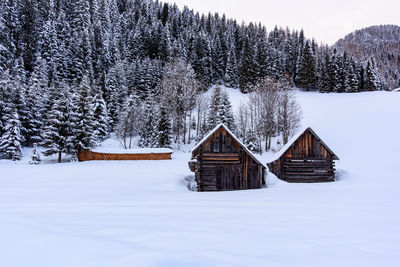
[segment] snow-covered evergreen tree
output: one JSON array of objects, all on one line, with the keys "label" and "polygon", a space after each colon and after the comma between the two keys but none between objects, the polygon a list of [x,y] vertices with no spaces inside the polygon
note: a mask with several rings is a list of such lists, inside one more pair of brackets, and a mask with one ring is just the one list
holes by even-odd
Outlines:
[{"label": "snow-covered evergreen tree", "polygon": [[224,81],[226,86],[236,88],[239,86],[238,81],[237,64],[236,59],[235,48],[233,44],[232,43],[228,52],[226,68],[225,73]]},{"label": "snow-covered evergreen tree", "polygon": [[315,58],[311,47],[308,41],[307,41],[305,45],[298,63],[296,73],[295,82],[298,87],[303,88],[310,89],[315,88],[317,80],[316,73],[316,67]]},{"label": "snow-covered evergreen tree", "polygon": [[260,148],[259,143],[257,140],[257,138],[254,130],[252,129],[250,129],[247,133],[246,137],[245,138],[244,143],[246,146],[250,151],[255,153],[260,152]]},{"label": "snow-covered evergreen tree", "polygon": [[29,164],[31,164],[36,165],[40,163],[41,161],[40,155],[37,149],[37,143],[35,143],[34,142],[33,147],[34,145],[31,157],[31,161],[30,159]]},{"label": "snow-covered evergreen tree", "polygon": [[0,78],[0,126],[0,136],[4,131],[4,127],[6,123],[7,119],[7,117],[12,111],[13,107],[13,103],[11,95],[12,91],[13,91],[10,77],[8,69],[2,73],[2,74]]},{"label": "snow-covered evergreen tree", "polygon": [[81,149],[87,149],[93,147],[97,145],[97,133],[95,128],[96,124],[94,113],[94,103],[93,98],[91,94],[91,88],[89,84],[89,79],[87,75],[85,75],[76,91],[75,90],[73,101],[74,108],[71,114],[73,125],[72,123],[73,140],[75,152],[79,151]]},{"label": "snow-covered evergreen tree", "polygon": [[245,93],[249,92],[249,88],[257,81],[257,73],[258,65],[256,59],[257,54],[253,42],[246,37],[242,54],[242,58],[241,63],[239,69],[239,84],[241,91]]},{"label": "snow-covered evergreen tree", "polygon": [[222,96],[221,111],[219,115],[221,116],[221,122],[225,124],[231,131],[234,131],[235,129],[234,117],[232,107],[232,105],[229,99],[229,96],[225,90],[223,93],[222,91]]},{"label": "snow-covered evergreen tree", "polygon": [[51,94],[52,103],[50,103],[50,108],[45,116],[42,140],[41,145],[46,149],[42,152],[46,156],[54,154],[58,154],[58,162],[61,163],[62,153],[71,154],[74,152],[74,142],[72,130],[75,122],[72,117],[74,110],[72,103],[72,97],[68,90],[64,85],[57,88],[51,88],[50,94]]},{"label": "snow-covered evergreen tree", "polygon": [[207,122],[208,124],[208,130],[212,130],[214,128],[220,123],[221,123],[220,115],[222,100],[222,91],[220,87],[216,86],[213,91],[212,95],[209,109]]},{"label": "snow-covered evergreen tree", "polygon": [[230,130],[234,131],[235,129],[234,118],[231,104],[229,98],[228,94],[224,91],[222,91],[220,87],[216,86],[214,89],[209,109],[208,116],[208,130],[213,129],[217,124],[224,123]]},{"label": "snow-covered evergreen tree", "polygon": [[146,101],[142,113],[142,118],[138,134],[139,134],[139,138],[138,145],[141,147],[157,147],[157,121],[155,115],[157,111],[155,108],[156,107],[152,96],[149,96]]},{"label": "snow-covered evergreen tree", "polygon": [[93,105],[94,126],[96,138],[99,142],[105,139],[109,134],[109,120],[107,108],[105,101],[102,96],[102,92],[100,91],[99,93],[95,95],[93,102],[94,106]]},{"label": "snow-covered evergreen tree", "polygon": [[354,64],[349,64],[349,67],[347,72],[345,84],[346,86],[346,92],[357,92],[358,90],[358,79]]},{"label": "snow-covered evergreen tree", "polygon": [[21,134],[21,121],[20,123],[18,112],[14,109],[8,117],[5,123],[3,135],[0,138],[0,152],[6,154],[12,161],[20,160],[22,155],[22,150],[21,145],[23,141],[23,138]]},{"label": "snow-covered evergreen tree", "polygon": [[167,113],[165,108],[161,106],[159,110],[157,125],[157,147],[162,147],[162,148],[166,147],[170,147],[171,143],[172,143],[171,138],[172,126],[171,128],[170,118]]},{"label": "snow-covered evergreen tree", "polygon": [[44,102],[47,92],[47,88],[48,81],[44,71],[44,61],[39,57],[38,61],[42,61],[42,63],[38,65],[36,70],[33,73],[31,77],[24,95],[27,111],[27,129],[26,144],[29,145],[33,143],[41,143],[41,132],[43,125]]},{"label": "snow-covered evergreen tree", "polygon": [[376,70],[375,60],[373,58],[369,58],[371,59],[367,62],[366,70],[365,79],[364,85],[365,83],[365,90],[369,91],[380,90],[381,90],[381,85],[379,77]]}]

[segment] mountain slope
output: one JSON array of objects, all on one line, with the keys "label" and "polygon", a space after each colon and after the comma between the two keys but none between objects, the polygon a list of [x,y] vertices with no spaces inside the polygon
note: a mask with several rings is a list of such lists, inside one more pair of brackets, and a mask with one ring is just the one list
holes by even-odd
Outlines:
[{"label": "mountain slope", "polygon": [[382,76],[389,87],[391,89],[399,87],[400,83],[400,27],[396,25],[383,25],[379,26],[373,26],[359,30],[349,34],[342,39],[339,40],[334,46],[340,50],[345,51],[351,54],[361,61],[367,61],[370,57],[374,57],[379,71]]}]

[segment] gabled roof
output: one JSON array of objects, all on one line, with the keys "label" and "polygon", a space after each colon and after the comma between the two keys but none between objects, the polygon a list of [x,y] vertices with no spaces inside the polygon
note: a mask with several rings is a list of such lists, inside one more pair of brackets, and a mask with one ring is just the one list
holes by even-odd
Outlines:
[{"label": "gabled roof", "polygon": [[192,154],[208,139],[220,128],[224,128],[231,137],[239,144],[242,149],[246,151],[255,161],[265,167],[265,165],[260,162],[254,155],[238,138],[222,123],[220,123],[205,136],[204,136],[202,140],[197,143],[192,150]]},{"label": "gabled roof", "polygon": [[276,154],[271,162],[275,161],[282,157],[290,148],[300,136],[302,136],[308,129],[311,133],[323,146],[332,156],[334,160],[339,160],[339,159],[336,155],[322,140],[311,128],[312,127],[306,127],[301,130],[289,140],[287,144],[283,146],[277,154]]}]

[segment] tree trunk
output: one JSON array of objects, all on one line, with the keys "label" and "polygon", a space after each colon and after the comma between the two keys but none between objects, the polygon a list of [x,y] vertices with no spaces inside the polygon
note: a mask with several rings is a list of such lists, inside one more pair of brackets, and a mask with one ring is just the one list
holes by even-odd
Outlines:
[{"label": "tree trunk", "polygon": [[200,131],[201,118],[200,113],[200,103],[198,103],[197,114],[197,120],[196,131],[196,135],[198,138]]},{"label": "tree trunk", "polygon": [[58,163],[61,163],[62,152],[60,150],[58,153]]},{"label": "tree trunk", "polygon": [[183,128],[183,144],[186,144],[186,140],[187,124],[187,117],[185,112],[185,115],[182,117],[184,117]]},{"label": "tree trunk", "polygon": [[192,112],[190,109],[189,118],[189,123],[188,138],[188,143],[192,142],[191,141],[191,127],[192,125],[191,126],[192,119],[191,121]]}]

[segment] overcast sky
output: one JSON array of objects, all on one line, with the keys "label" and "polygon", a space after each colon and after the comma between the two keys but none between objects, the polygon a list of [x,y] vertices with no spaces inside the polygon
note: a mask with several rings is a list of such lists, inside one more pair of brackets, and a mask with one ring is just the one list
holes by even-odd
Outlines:
[{"label": "overcast sky", "polygon": [[276,25],[285,27],[287,26],[291,29],[298,29],[303,28],[306,36],[310,38],[314,37],[318,42],[322,42],[326,44],[332,44],[339,39],[352,31],[373,25],[390,24],[400,25],[400,0],[332,0],[328,1],[318,0],[222,0],[163,0],[167,2],[175,3],[181,8],[185,5],[192,9],[201,13],[215,12],[224,13],[229,18],[234,18],[240,22],[260,22],[267,27],[268,31]]}]

